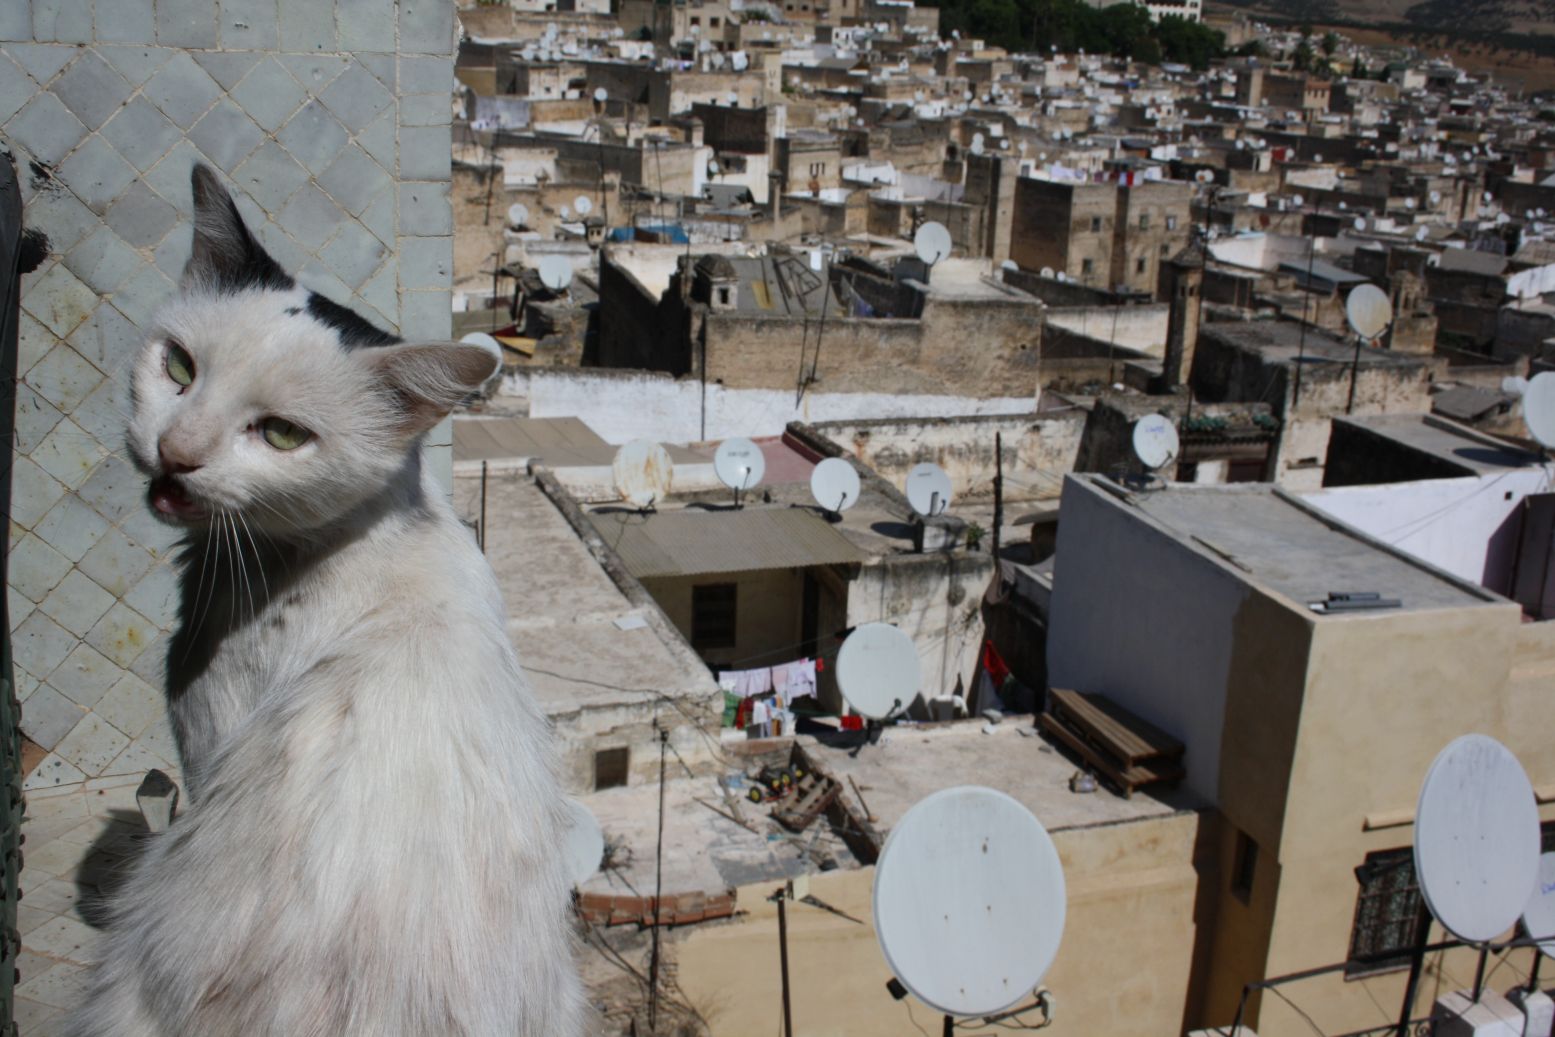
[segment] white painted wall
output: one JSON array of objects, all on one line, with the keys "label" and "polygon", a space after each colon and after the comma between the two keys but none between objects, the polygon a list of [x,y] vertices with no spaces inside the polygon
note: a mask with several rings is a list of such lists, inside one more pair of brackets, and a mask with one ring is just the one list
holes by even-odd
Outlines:
[{"label": "white painted wall", "polygon": [[1549,467],[1529,467],[1480,476],[1377,485],[1328,488],[1304,494],[1302,499],[1334,518],[1467,581],[1482,584],[1491,577],[1490,589],[1505,593],[1506,587],[1499,582],[1516,550],[1516,529],[1508,529],[1499,536],[1528,494],[1551,492],[1555,474]]},{"label": "white painted wall", "polygon": [[1090,693],[1099,692],[1184,742],[1188,787],[1211,803],[1219,803],[1220,750],[1237,612],[1251,593],[1246,585],[1127,508],[1115,506],[1105,493],[1074,477],[1065,482],[1061,507],[1047,645],[1050,685]]},{"label": "white painted wall", "polygon": [[780,435],[790,421],[812,422],[904,417],[939,417],[1030,413],[1036,408],[1033,396],[981,399],[961,396],[807,392],[800,402],[793,391],[729,389],[713,384],[706,386],[706,422],[703,426],[703,387],[699,381],[651,372],[599,372],[571,369],[533,369],[505,377],[502,394],[527,399],[531,418],[578,416],[608,442],[620,444],[640,437],[678,444],[738,435],[755,436]]}]

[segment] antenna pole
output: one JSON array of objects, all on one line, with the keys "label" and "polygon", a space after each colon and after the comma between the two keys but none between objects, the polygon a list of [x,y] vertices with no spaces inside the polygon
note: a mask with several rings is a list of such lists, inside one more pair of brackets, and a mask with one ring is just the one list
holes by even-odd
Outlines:
[{"label": "antenna pole", "polygon": [[1477,1004],[1481,998],[1489,949],[1489,944],[1483,944],[1480,949],[1480,954],[1476,970],[1473,992],[1473,1002]]},{"label": "antenna pole", "polygon": [[777,909],[779,931],[782,1002],[783,1030],[785,1037],[793,1037],[792,1024],[788,948],[786,918],[786,890],[780,887],[769,899],[775,901]]},{"label": "antenna pole", "polygon": [[1301,387],[1302,370],[1304,362],[1304,348],[1307,325],[1306,321],[1307,303],[1311,280],[1315,246],[1315,237],[1309,237],[1309,251],[1306,282],[1303,286],[1303,302],[1295,377],[1293,407],[1299,403]]},{"label": "antenna pole", "polygon": [[661,753],[659,773],[659,809],[655,877],[655,892],[653,904],[653,926],[650,965],[649,1033],[658,1033],[656,1024],[659,995],[660,936],[662,883],[662,858],[665,805],[665,775],[667,740],[668,732],[655,721],[658,730]]},{"label": "antenna pole", "polygon": [[1359,359],[1363,340],[1357,333],[1351,372],[1347,404],[1346,414],[1350,414],[1353,410],[1355,398]]},{"label": "antenna pole", "polygon": [[954,1019],[950,1014],[946,1014],[943,1020],[942,1037],[953,1037],[954,1031]]},{"label": "antenna pole", "polygon": [[996,431],[995,441],[996,445],[996,472],[994,480],[994,507],[992,537],[993,554],[996,570],[996,587],[1002,591],[1002,570],[999,566],[1000,550],[1000,530],[1003,515],[1002,486],[1002,432]]},{"label": "antenna pole", "polygon": [[1422,897],[1417,916],[1417,928],[1420,935],[1411,953],[1410,970],[1396,1031],[1397,1037],[1408,1037],[1409,1022],[1423,965],[1431,921],[1431,917]]}]

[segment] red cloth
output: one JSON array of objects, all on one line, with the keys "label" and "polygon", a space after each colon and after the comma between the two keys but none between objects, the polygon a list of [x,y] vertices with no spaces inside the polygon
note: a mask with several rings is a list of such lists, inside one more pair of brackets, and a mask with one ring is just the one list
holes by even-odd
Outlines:
[{"label": "red cloth", "polygon": [[986,640],[984,646],[981,660],[983,668],[987,671],[995,688],[999,688],[1010,675],[1010,671],[991,640]]},{"label": "red cloth", "polygon": [[864,718],[857,715],[847,715],[839,718],[840,722],[840,729],[848,731],[862,730],[864,727]]}]

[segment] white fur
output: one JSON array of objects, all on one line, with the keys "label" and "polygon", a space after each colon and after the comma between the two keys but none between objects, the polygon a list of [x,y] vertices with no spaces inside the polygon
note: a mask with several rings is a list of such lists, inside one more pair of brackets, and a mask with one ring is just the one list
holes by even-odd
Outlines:
[{"label": "white fur", "polygon": [[[424,347],[343,350],[332,330],[307,315],[303,290],[210,293],[191,277],[135,369],[131,449],[140,466],[157,474],[159,439],[201,462],[183,484],[219,516],[190,530],[184,554],[184,625],[168,656],[170,704],[191,802],[169,831],[154,838],[121,891],[92,995],[73,1021],[73,1034],[178,1037],[353,1035],[572,1035],[581,1012],[560,855],[562,817],[547,728],[504,632],[503,602],[483,557],[419,465],[419,422],[407,418],[405,401],[418,396],[446,411],[453,377],[431,352],[409,364],[387,365],[388,352]],[[292,452],[269,447],[256,423],[274,414],[314,431],[314,440]],[[194,357],[196,381],[182,394],[164,369],[169,336]]]}]

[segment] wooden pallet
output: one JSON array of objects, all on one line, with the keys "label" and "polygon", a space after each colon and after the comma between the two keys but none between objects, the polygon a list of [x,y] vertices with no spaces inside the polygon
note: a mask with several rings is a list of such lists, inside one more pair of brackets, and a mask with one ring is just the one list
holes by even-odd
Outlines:
[{"label": "wooden pallet", "polygon": [[1128,797],[1139,787],[1181,780],[1185,773],[1181,763],[1184,747],[1181,742],[1103,696],[1055,688],[1050,690],[1048,709],[1038,720],[1041,728],[1081,758]]},{"label": "wooden pallet", "polygon": [[774,809],[773,816],[785,827],[794,832],[803,831],[838,798],[841,790],[839,783],[829,777],[807,772],[797,783],[793,792],[786,804]]}]

